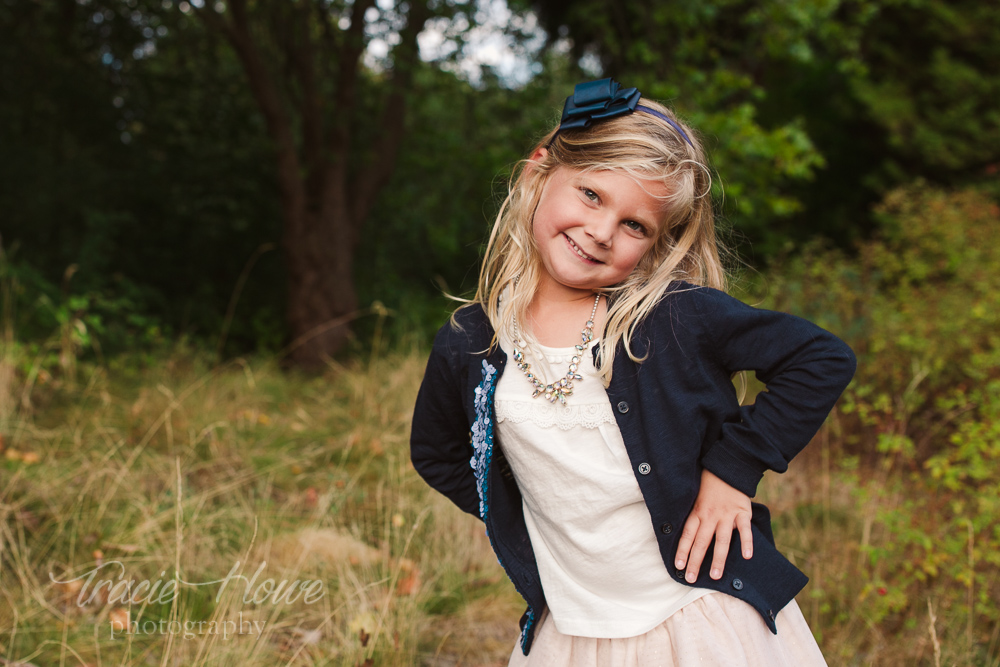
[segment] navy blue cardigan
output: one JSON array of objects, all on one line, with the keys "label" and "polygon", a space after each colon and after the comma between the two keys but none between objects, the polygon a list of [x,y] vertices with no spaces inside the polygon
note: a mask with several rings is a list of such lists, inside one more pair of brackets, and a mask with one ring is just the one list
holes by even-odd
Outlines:
[{"label": "navy blue cardigan", "polygon": [[[677,582],[724,592],[752,604],[775,634],[774,616],[803,588],[808,579],[775,549],[767,508],[754,502],[752,513],[754,556],[743,560],[738,535],[733,536],[722,579],[709,579],[712,545],[694,585],[673,564],[681,530],[697,496],[703,467],[752,498],[765,470],[785,471],[790,460],[812,439],[855,372],[856,359],[849,347],[835,336],[805,320],[784,313],[752,308],[718,290],[674,282],[651,314],[641,323],[632,339],[632,352],[646,360],[637,364],[619,347],[615,356],[612,381],[607,391],[637,481],[648,509],[664,563]],[[480,517],[501,565],[529,606],[521,620],[521,647],[527,655],[545,599],[524,519],[520,491],[494,435],[493,390],[508,361],[498,346],[489,350],[494,331],[482,308],[476,304],[457,312],[458,329],[447,323],[437,334],[416,403],[411,432],[411,458],[419,475],[463,510]],[[735,372],[751,369],[766,386],[752,405],[740,406],[731,378]]]}]

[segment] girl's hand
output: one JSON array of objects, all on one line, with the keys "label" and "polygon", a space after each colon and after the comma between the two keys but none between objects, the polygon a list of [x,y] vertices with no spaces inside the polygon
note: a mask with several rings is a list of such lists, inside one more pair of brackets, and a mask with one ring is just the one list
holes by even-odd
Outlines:
[{"label": "girl's hand", "polygon": [[696,581],[701,565],[714,535],[715,545],[710,577],[717,580],[721,578],[734,528],[739,530],[743,559],[752,558],[753,548],[751,525],[751,507],[750,498],[706,469],[702,469],[700,489],[693,508],[685,524],[678,545],[675,563],[676,569],[686,569],[686,581],[692,584]]}]

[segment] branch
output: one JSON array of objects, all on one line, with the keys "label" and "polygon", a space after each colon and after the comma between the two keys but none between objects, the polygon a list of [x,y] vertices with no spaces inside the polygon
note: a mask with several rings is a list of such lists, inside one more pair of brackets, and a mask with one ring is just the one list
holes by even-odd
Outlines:
[{"label": "branch", "polygon": [[[285,206],[297,210],[302,210],[304,205],[303,185],[299,179],[299,163],[291,124],[277,88],[251,35],[246,8],[246,0],[231,0],[228,4],[234,20],[228,21],[208,7],[199,8],[192,6],[201,20],[211,29],[221,32],[231,44],[243,66],[253,95],[264,117],[269,134],[275,145],[279,186]],[[301,216],[293,215],[287,217],[290,224]]]},{"label": "branch", "polygon": [[269,14],[265,23],[278,50],[272,70],[276,70],[280,73],[275,77],[287,99],[289,109],[294,109],[299,106],[302,98],[295,85],[294,70],[290,54],[293,41],[292,29],[286,13],[281,10],[294,5],[290,4],[272,3],[268,6]]},{"label": "branch", "polygon": [[323,108],[322,99],[318,86],[315,66],[316,58],[310,33],[310,5],[306,4],[292,10],[298,20],[293,23],[287,50],[290,63],[301,85],[300,111],[303,123],[303,148],[305,159],[307,186],[310,195],[315,194],[322,183],[324,166],[323,147]]},{"label": "branch", "polygon": [[333,110],[333,124],[330,136],[329,147],[330,153],[338,164],[335,172],[343,173],[348,157],[352,116],[355,104],[359,61],[365,47],[364,37],[365,15],[368,8],[374,6],[374,0],[355,0],[352,10],[350,26],[345,33],[337,59],[339,64],[335,87]]},{"label": "branch", "polygon": [[407,93],[412,87],[414,72],[419,65],[419,50],[417,39],[426,22],[432,15],[427,0],[415,0],[411,3],[406,24],[400,33],[401,41],[393,50],[393,70],[389,85],[389,93],[385,102],[378,126],[381,130],[381,139],[375,148],[375,161],[358,176],[354,190],[355,194],[351,213],[355,237],[373,205],[378,192],[391,176],[405,129],[406,101]]},{"label": "branch", "polygon": [[319,61],[323,69],[323,77],[328,81],[333,81],[334,77],[332,63],[336,62],[339,29],[335,29],[332,22],[330,9],[326,0],[314,0],[314,10],[319,18],[319,22],[322,29],[322,38]]}]

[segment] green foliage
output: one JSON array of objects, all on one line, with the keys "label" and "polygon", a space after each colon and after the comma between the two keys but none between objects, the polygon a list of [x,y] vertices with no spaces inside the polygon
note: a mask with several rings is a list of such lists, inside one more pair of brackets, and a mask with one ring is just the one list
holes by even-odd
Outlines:
[{"label": "green foliage", "polygon": [[931,174],[942,171],[961,172],[982,167],[997,160],[1000,143],[1000,115],[996,114],[995,101],[1000,95],[1000,79],[988,64],[1000,58],[1000,43],[995,39],[1000,29],[1000,9],[995,4],[961,0],[908,0],[904,1],[844,3],[846,12],[855,15],[860,10],[869,12],[863,19],[864,28],[856,56],[863,67],[852,79],[852,89],[877,124],[886,132],[895,167],[908,174]]},{"label": "green foliage", "polygon": [[761,110],[769,93],[763,75],[784,62],[812,61],[811,41],[819,27],[826,24],[835,4],[808,2],[777,2],[751,3],[729,0],[710,3],[670,2],[624,3],[590,0],[572,3],[542,1],[530,3],[538,10],[542,24],[554,35],[563,27],[570,38],[575,59],[597,54],[603,72],[641,90],[648,97],[667,101],[702,134],[716,173],[715,195],[725,195],[724,214],[740,232],[749,237],[764,257],[774,252],[792,232],[782,221],[802,208],[791,185],[812,179],[825,160],[817,150],[800,114],[779,119],[762,117]]},{"label": "green foliage", "polygon": [[890,190],[920,177],[938,184],[990,184],[1000,158],[1000,118],[994,101],[1000,96],[1000,80],[992,64],[1000,57],[1000,8],[994,3],[945,0],[720,0],[697,3],[666,0],[625,4],[603,0],[568,3],[557,0],[524,1],[538,10],[542,24],[551,32],[569,37],[573,57],[583,62],[596,54],[603,74],[614,76],[654,98],[668,100],[708,138],[714,164],[726,188],[726,216],[752,242],[755,261],[767,263],[788,240],[800,242],[820,233],[844,245],[871,232],[870,207]]},{"label": "green foliage", "polygon": [[945,403],[959,411],[950,435],[938,443],[939,451],[915,468],[902,436],[893,436],[904,447],[887,450],[881,464],[883,469],[874,479],[859,484],[858,511],[870,514],[881,537],[878,541],[862,545],[861,552],[867,559],[864,576],[887,593],[871,605],[872,620],[880,623],[904,616],[916,616],[926,605],[947,611],[950,621],[940,630],[947,641],[962,648],[959,654],[971,664],[984,664],[992,650],[990,629],[1000,624],[1000,585],[995,574],[1000,566],[1000,531],[996,519],[1000,506],[1000,381],[994,380],[982,386],[957,390]]},{"label": "green foliage", "polygon": [[[36,297],[46,293],[55,305],[70,297],[86,299],[88,312],[101,315],[102,322],[89,330],[110,354],[131,341],[113,331],[159,328],[216,339],[239,274],[260,245],[278,240],[280,227],[269,145],[262,137],[262,124],[234,56],[219,43],[204,39],[201,24],[176,11],[165,11],[161,3],[130,3],[96,0],[85,5],[69,2],[63,12],[49,4],[8,0],[0,5],[0,46],[5,76],[0,77],[0,142],[5,146],[0,175],[9,186],[0,190],[0,206],[4,211],[3,244],[19,246],[19,266],[33,268],[44,282],[59,284],[67,270],[74,274],[63,295],[57,290],[38,291],[38,281],[21,285]],[[251,272],[228,337],[233,348],[279,347],[283,334],[283,275],[278,253],[264,254]],[[33,305],[20,311],[19,335],[44,339],[52,329],[52,317]]]},{"label": "green foliage", "polygon": [[[956,388],[967,387],[994,375],[989,364],[999,340],[996,333],[1000,320],[1000,251],[992,240],[1000,218],[1000,208],[990,199],[972,190],[949,194],[922,183],[891,193],[876,211],[884,231],[875,239],[860,244],[853,256],[815,244],[774,272],[764,287],[766,304],[803,315],[843,335],[859,354],[859,374],[842,405],[864,425],[876,427],[876,432],[911,437],[916,455],[922,460],[935,451],[941,432],[950,430],[954,411],[942,403]],[[871,435],[853,445],[856,451],[872,451],[876,442]]]},{"label": "green foliage", "polygon": [[[926,614],[927,604],[950,618],[938,631],[960,661],[979,665],[997,651],[990,634],[1000,621],[1000,532],[996,519],[1000,506],[1000,303],[1000,250],[994,240],[1000,220],[1000,206],[973,189],[949,193],[919,183],[891,193],[877,209],[883,231],[877,238],[859,244],[854,255],[814,245],[770,275],[766,285],[765,305],[803,314],[847,338],[859,355],[858,374],[842,399],[836,415],[842,438],[838,452],[848,463],[858,454],[864,469],[846,468],[845,485],[858,488],[855,512],[869,521],[852,576],[868,582],[860,594],[869,622],[890,625]],[[858,601],[841,598],[834,607],[850,608]]]},{"label": "green foliage", "polygon": [[0,252],[0,440],[11,418],[18,412],[30,414],[73,392],[82,376],[93,375],[100,366],[107,362],[106,353],[128,349],[134,361],[168,348],[166,332],[162,329],[160,321],[145,314],[135,304],[143,298],[143,288],[123,280],[116,291],[69,289],[76,267],[72,266],[66,271],[61,288],[49,282],[30,266]]}]

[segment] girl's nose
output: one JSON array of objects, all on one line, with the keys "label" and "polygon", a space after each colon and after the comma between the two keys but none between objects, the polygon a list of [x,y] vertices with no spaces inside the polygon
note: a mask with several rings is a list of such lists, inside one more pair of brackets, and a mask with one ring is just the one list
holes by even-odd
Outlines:
[{"label": "girl's nose", "polygon": [[586,229],[586,233],[593,241],[596,244],[603,248],[607,248],[611,246],[614,233],[617,223],[610,215],[606,216],[600,216],[590,221]]}]

